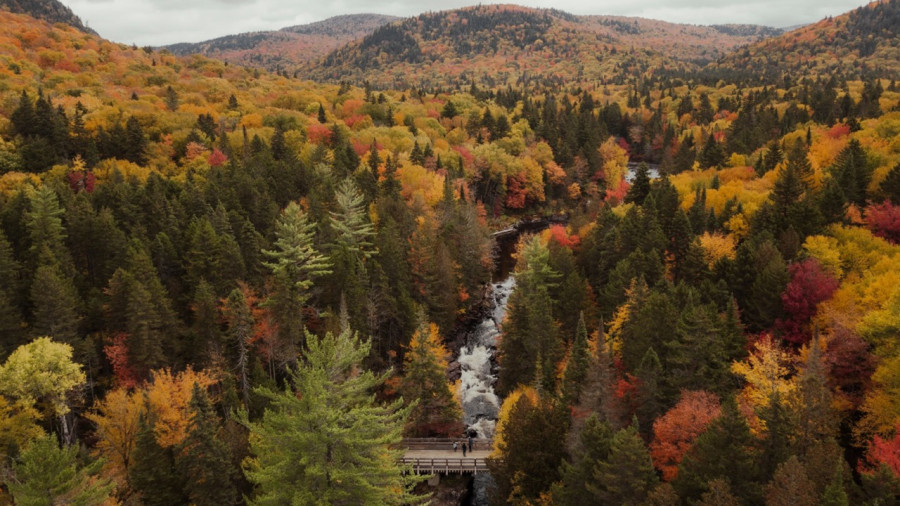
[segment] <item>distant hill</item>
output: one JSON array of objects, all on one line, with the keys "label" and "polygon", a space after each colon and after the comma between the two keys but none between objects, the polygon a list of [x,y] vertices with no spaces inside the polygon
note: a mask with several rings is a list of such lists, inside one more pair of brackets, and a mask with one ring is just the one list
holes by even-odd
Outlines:
[{"label": "distant hill", "polygon": [[38,19],[53,23],[63,23],[74,27],[84,32],[96,35],[95,31],[85,26],[79,17],[74,14],[71,9],[56,0],[0,0],[0,10],[6,10],[13,13],[26,14]]},{"label": "distant hill", "polygon": [[289,27],[274,31],[252,32],[226,36],[198,43],[182,43],[166,46],[168,50],[178,55],[199,54],[223,60],[235,64],[256,66],[274,70],[292,69],[323,56],[327,53],[347,43],[373,33],[377,28],[400,18],[376,14],[356,14],[338,16],[314,23]]},{"label": "distant hill", "polygon": [[709,66],[707,72],[741,78],[752,77],[760,81],[775,82],[785,75],[811,74],[823,76],[841,74],[848,77],[861,76],[875,76],[889,78],[900,78],[900,0],[880,0],[839,16],[826,18],[817,23],[805,26],[771,39],[767,39],[737,51]]},{"label": "distant hill", "polygon": [[778,29],[746,25],[697,26],[634,18],[610,16],[577,16],[553,9],[534,9],[510,5],[487,5],[448,11],[427,13],[380,27],[362,39],[335,50],[310,67],[300,69],[300,73],[313,79],[334,80],[349,79],[383,85],[465,83],[472,79],[494,84],[535,79],[603,79],[642,74],[660,69],[694,70],[721,57],[731,49],[780,34]]}]

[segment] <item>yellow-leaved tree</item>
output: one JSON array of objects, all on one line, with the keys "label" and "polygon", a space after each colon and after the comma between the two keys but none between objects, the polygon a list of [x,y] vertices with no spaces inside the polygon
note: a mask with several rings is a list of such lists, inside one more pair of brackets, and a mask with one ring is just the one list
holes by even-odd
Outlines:
[{"label": "yellow-leaved tree", "polygon": [[105,398],[96,404],[93,411],[85,416],[96,425],[95,435],[97,439],[95,453],[104,457],[105,461],[104,467],[107,475],[115,479],[120,487],[124,485],[127,478],[127,473],[135,443],[140,427],[140,418],[143,408],[143,398],[140,392],[129,392],[124,388],[118,388],[108,393]]},{"label": "yellow-leaved tree", "polygon": [[105,398],[97,403],[87,418],[95,424],[97,441],[94,452],[105,459],[105,468],[121,487],[125,485],[134,450],[141,428],[141,418],[152,419],[156,442],[163,448],[170,448],[181,444],[188,435],[191,415],[190,404],[193,388],[195,384],[205,389],[217,381],[211,372],[187,369],[174,375],[169,369],[154,371],[150,382],[131,392],[124,388],[119,388],[108,393]]},{"label": "yellow-leaved tree", "polygon": [[[739,397],[743,405],[750,407],[757,415],[770,406],[771,402],[775,399],[787,406],[795,396],[797,387],[794,381],[789,377],[791,360],[791,355],[783,349],[769,336],[763,336],[754,346],[753,350],[746,360],[733,362],[731,371],[745,379],[746,384]],[[766,426],[761,419],[751,420],[751,427],[764,431]]]},{"label": "yellow-leaved tree", "polygon": [[26,406],[35,406],[46,418],[59,417],[63,441],[70,442],[69,421],[66,416],[70,412],[69,401],[70,395],[85,383],[85,375],[80,364],[73,361],[72,356],[73,349],[70,345],[53,341],[50,337],[41,337],[16,349],[0,367],[0,394],[15,402],[19,402]]},{"label": "yellow-leaved tree", "polygon": [[174,374],[167,369],[156,371],[152,374],[152,380],[144,392],[148,408],[155,414],[155,434],[159,445],[165,448],[174,446],[182,443],[187,435],[190,421],[190,404],[194,383],[204,389],[217,382],[211,373],[206,371],[196,371],[189,368],[184,371]]}]

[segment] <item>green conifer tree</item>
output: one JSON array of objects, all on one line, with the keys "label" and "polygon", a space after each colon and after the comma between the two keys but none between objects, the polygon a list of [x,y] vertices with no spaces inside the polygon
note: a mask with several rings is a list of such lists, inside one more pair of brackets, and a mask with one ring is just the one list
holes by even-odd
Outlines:
[{"label": "green conifer tree", "polygon": [[594,471],[604,462],[608,461],[614,433],[607,422],[600,420],[595,413],[587,418],[578,434],[579,442],[575,451],[570,452],[570,457],[561,464],[560,469],[561,480],[552,487],[552,497],[555,504],[570,506],[576,506],[590,503],[595,500],[594,492],[589,488],[594,482]]},{"label": "green conifer tree", "polygon": [[574,404],[578,402],[587,375],[590,359],[590,353],[586,327],[584,319],[584,314],[582,311],[579,316],[578,324],[574,340],[572,343],[570,354],[563,378],[563,399],[568,404]]},{"label": "green conifer tree", "polygon": [[511,409],[504,425],[502,442],[498,443],[495,453],[488,460],[488,466],[497,486],[493,493],[497,504],[524,504],[535,501],[559,479],[559,469],[565,455],[566,410],[564,406],[552,399],[549,395],[537,398],[535,403],[523,394]]},{"label": "green conifer tree", "polygon": [[697,500],[708,490],[711,480],[720,479],[727,481],[735,495],[744,502],[755,503],[761,502],[761,494],[757,481],[758,473],[757,468],[755,442],[745,418],[739,411],[735,400],[731,398],[723,402],[721,415],[711,423],[707,430],[697,438],[679,466],[677,478],[672,482],[682,500]]},{"label": "green conifer tree", "polygon": [[314,230],[316,225],[310,221],[305,211],[296,202],[292,202],[283,210],[275,227],[276,237],[273,250],[263,250],[263,254],[270,260],[263,263],[272,273],[275,284],[275,290],[268,303],[272,305],[274,316],[279,326],[279,332],[284,344],[289,347],[288,356],[296,356],[296,347],[302,344],[303,332],[303,323],[300,316],[303,307],[309,299],[314,278],[330,273],[330,263],[326,256],[318,252],[314,244]]},{"label": "green conifer tree", "polygon": [[649,194],[651,190],[651,184],[649,174],[649,168],[646,163],[641,163],[636,172],[633,180],[624,200],[627,203],[633,202],[639,205],[643,204],[645,199]]},{"label": "green conifer tree", "polygon": [[99,505],[108,499],[114,485],[107,479],[99,476],[102,460],[94,461],[85,466],[78,465],[78,447],[70,447],[60,448],[54,436],[45,435],[33,441],[26,447],[12,466],[12,473],[6,476],[5,483],[16,505],[54,505],[58,504],[77,505]]},{"label": "green conifer tree", "polygon": [[62,217],[65,212],[60,205],[56,194],[49,185],[43,185],[38,188],[30,188],[26,190],[28,201],[28,209],[25,213],[24,217],[29,239],[29,257],[32,263],[32,269],[38,263],[49,263],[53,261],[59,262],[64,266],[70,266],[68,260],[68,251],[65,244],[66,234],[62,221]]},{"label": "green conifer tree", "polygon": [[220,424],[206,392],[195,382],[190,403],[190,423],[187,436],[180,446],[176,464],[179,471],[185,480],[185,491],[191,503],[197,506],[217,506],[234,504],[237,495],[232,478],[235,473],[232,463],[230,449],[217,435]]},{"label": "green conifer tree", "polygon": [[455,436],[461,432],[462,411],[451,390],[446,374],[448,354],[437,332],[437,326],[426,321],[424,312],[420,311],[418,316],[420,323],[404,357],[404,373],[399,386],[399,391],[412,410],[406,424],[405,435],[414,437]]},{"label": "green conifer tree", "polygon": [[73,281],[62,274],[56,264],[38,266],[31,288],[31,300],[33,307],[33,319],[32,334],[36,336],[50,336],[58,341],[74,345],[79,335],[79,327],[81,319],[79,312],[80,301]]},{"label": "green conifer tree", "polygon": [[169,506],[175,504],[185,504],[189,502],[184,492],[185,477],[176,470],[173,448],[163,448],[158,442],[155,435],[152,415],[144,413],[140,416],[139,429],[134,445],[128,470],[128,482],[131,488],[140,495],[141,502],[148,506]]},{"label": "green conifer tree", "polygon": [[380,375],[361,369],[362,360],[369,354],[369,342],[360,342],[348,329],[335,336],[329,333],[323,339],[307,332],[303,362],[290,372],[291,382],[296,389],[288,388],[280,392],[262,388],[255,390],[271,402],[261,419],[255,422],[242,419],[251,431],[250,446],[253,457],[245,461],[245,475],[258,489],[250,504],[271,505],[322,503],[327,504],[406,504],[415,501],[410,489],[420,478],[405,472],[399,461],[403,450],[395,448],[401,439],[402,427],[409,410],[401,407],[402,399],[386,405],[378,404],[370,392],[384,381],[389,373]]},{"label": "green conifer tree", "polygon": [[889,200],[896,205],[900,205],[900,163],[897,163],[887,174],[885,178],[881,183],[879,188],[882,195],[885,199]]},{"label": "green conifer tree", "polygon": [[531,384],[535,377],[535,367],[539,355],[542,360],[542,368],[545,377],[541,379],[544,389],[549,392],[556,392],[554,373],[557,363],[561,360],[563,351],[556,324],[552,317],[552,301],[548,291],[556,281],[558,275],[549,264],[549,251],[536,235],[523,245],[516,272],[517,288],[510,297],[504,335],[498,348],[502,365],[497,389],[504,395],[514,390],[519,384]]},{"label": "green conifer tree", "polygon": [[602,504],[639,505],[643,503],[659,481],[652,463],[649,452],[639,434],[635,421],[631,426],[620,430],[612,437],[608,459],[598,463],[594,470],[594,483],[587,486],[594,492],[597,501]]}]

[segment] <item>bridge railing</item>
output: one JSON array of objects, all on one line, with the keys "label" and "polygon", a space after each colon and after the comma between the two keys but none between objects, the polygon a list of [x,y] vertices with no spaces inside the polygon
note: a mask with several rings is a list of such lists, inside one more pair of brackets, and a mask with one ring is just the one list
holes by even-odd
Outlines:
[{"label": "bridge railing", "polygon": [[486,459],[480,458],[402,458],[402,464],[410,467],[413,473],[420,474],[451,474],[455,473],[462,474],[474,474],[487,471],[487,466]]},{"label": "bridge railing", "polygon": [[[453,442],[461,443],[469,441],[465,438],[405,438],[401,443],[403,447],[412,450],[452,450]],[[478,450],[491,451],[493,448],[493,439],[473,438],[473,450]]]}]

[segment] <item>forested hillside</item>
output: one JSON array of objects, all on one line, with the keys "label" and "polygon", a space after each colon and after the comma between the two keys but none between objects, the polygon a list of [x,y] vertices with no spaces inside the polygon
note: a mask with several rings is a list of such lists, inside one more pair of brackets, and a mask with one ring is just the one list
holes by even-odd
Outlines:
[{"label": "forested hillside", "polygon": [[381,27],[360,41],[335,50],[310,68],[300,67],[299,74],[317,79],[363,81],[382,86],[428,86],[467,85],[472,81],[490,86],[529,85],[534,82],[589,82],[597,80],[621,80],[624,75],[647,75],[663,70],[689,72],[723,55],[725,51],[781,32],[772,28],[681,25],[644,19],[604,16],[576,16],[557,10],[541,10],[509,5],[488,5],[443,12],[427,13]]},{"label": "forested hillside", "polygon": [[[432,490],[400,464],[402,437],[463,437],[461,384],[447,374],[459,353],[457,337],[489,298],[495,259],[493,232],[525,218],[564,216],[567,222],[519,238],[514,284],[496,348],[500,407],[490,463],[492,504],[894,504],[900,493],[900,347],[900,88],[888,77],[815,73],[706,82],[687,48],[625,49],[595,33],[595,69],[535,79],[474,79],[514,49],[577,57],[584,32],[562,30],[563,23],[591,23],[654,37],[654,25],[510,7],[480,7],[389,24],[332,58],[365,54],[386,64],[385,43],[430,32],[462,35],[452,47],[420,45],[421,55],[391,51],[391,66],[428,62],[435,54],[469,55],[455,63],[466,86],[359,86],[311,82],[199,56],[116,44],[63,25],[0,11],[0,298],[0,504],[412,504],[427,501]],[[758,30],[731,27],[722,36],[757,37]],[[648,72],[641,54],[672,72]]]},{"label": "forested hillside", "polygon": [[817,23],[803,27],[734,52],[709,68],[715,76],[723,72],[737,74],[741,79],[759,82],[774,82],[799,75],[814,75],[823,76],[839,74],[851,77],[861,77],[878,76],[886,78],[900,78],[900,0],[879,0],[839,16],[826,18]]},{"label": "forested hillside", "polygon": [[185,43],[170,45],[165,48],[178,55],[200,54],[234,64],[260,67],[275,72],[295,72],[298,66],[312,62],[347,43],[370,34],[379,27],[394,21],[395,17],[375,14],[340,15],[323,21],[284,28],[280,30],[246,33],[226,36],[198,43]]}]

